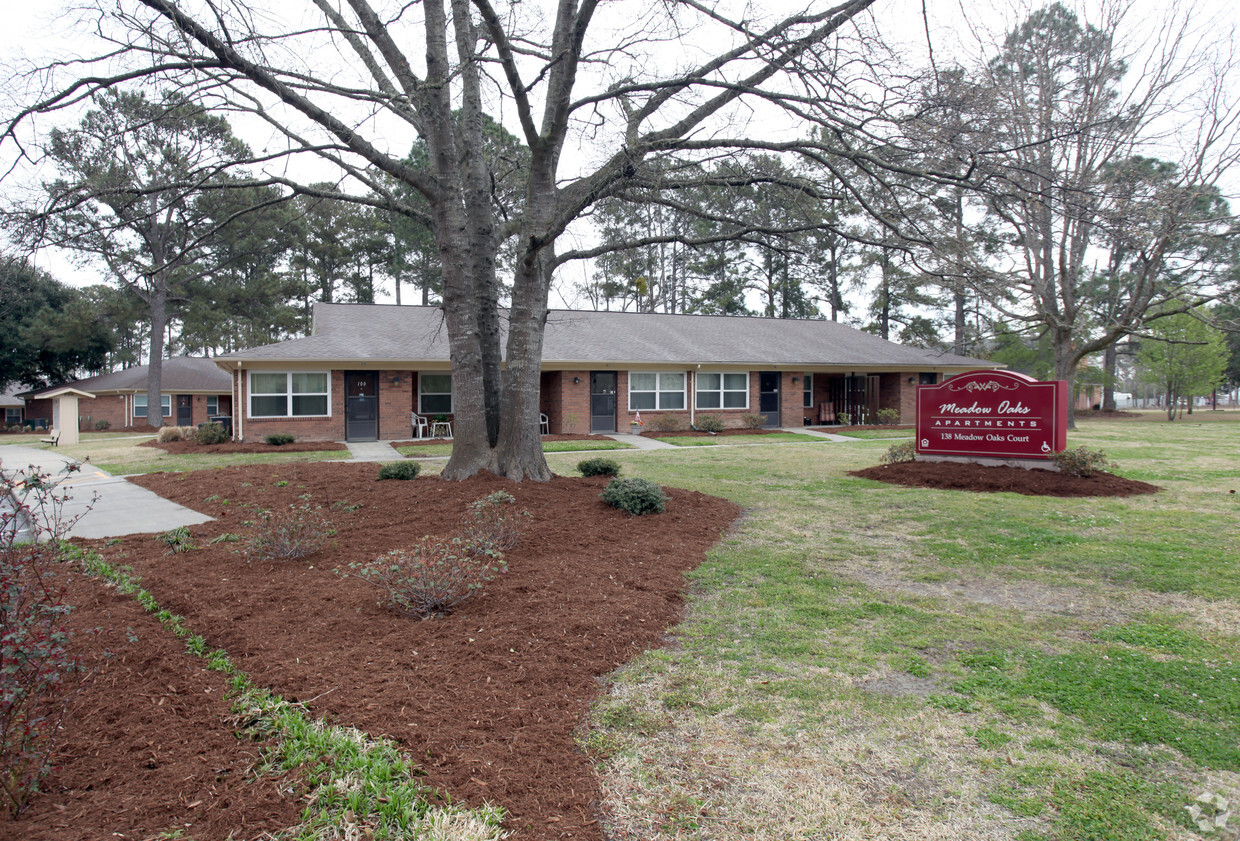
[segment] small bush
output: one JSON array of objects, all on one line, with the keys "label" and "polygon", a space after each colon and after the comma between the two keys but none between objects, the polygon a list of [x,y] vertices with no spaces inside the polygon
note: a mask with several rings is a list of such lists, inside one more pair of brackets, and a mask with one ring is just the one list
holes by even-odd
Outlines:
[{"label": "small bush", "polygon": [[746,413],[741,416],[742,424],[744,428],[751,429],[757,429],[764,426],[766,420],[765,415],[753,413]]},{"label": "small bush", "polygon": [[604,475],[609,476],[618,476],[621,469],[619,464],[615,461],[607,458],[596,457],[580,461],[577,465],[577,469],[584,477]]},{"label": "small bush", "polygon": [[189,551],[197,548],[187,527],[182,526],[157,535],[156,539],[169,547],[169,554],[176,554]]},{"label": "small bush", "polygon": [[878,410],[876,414],[878,424],[883,425],[896,425],[899,421],[899,412],[896,408],[887,407]]},{"label": "small bush", "polygon": [[369,562],[349,564],[352,574],[383,590],[397,608],[408,615],[424,618],[444,615],[457,605],[482,589],[495,575],[507,571],[506,563],[499,551],[463,538],[446,539],[427,535],[408,549],[393,550]]},{"label": "small bush", "polygon": [[109,420],[105,419],[99,419],[94,422],[93,427],[96,431],[104,431],[110,428],[111,425]]},{"label": "small bush", "polygon": [[188,427],[170,426],[165,426],[160,428],[157,436],[158,443],[165,443],[183,441],[192,433],[187,433]]},{"label": "small bush", "polygon": [[210,422],[202,425],[194,431],[193,440],[200,445],[211,445],[224,443],[229,440],[229,431],[224,425],[214,422]]},{"label": "small bush", "polygon": [[836,415],[838,424],[844,426],[850,426],[852,423],[852,418],[850,413],[846,412],[840,412]]},{"label": "small bush", "polygon": [[710,433],[720,433],[725,427],[721,417],[713,415],[704,415],[697,418],[695,426],[698,430]]},{"label": "small bush", "polygon": [[608,504],[635,516],[650,513],[663,513],[666,508],[667,497],[663,490],[655,483],[649,480],[637,478],[613,479],[601,494],[601,498]]},{"label": "small bush", "polygon": [[335,531],[334,526],[324,514],[319,506],[311,505],[307,497],[303,497],[301,502],[279,511],[260,511],[258,520],[254,524],[248,539],[246,549],[247,553],[257,558],[269,560],[288,560],[301,558],[321,550]]},{"label": "small bush", "polygon": [[668,414],[656,417],[650,424],[655,431],[666,432],[681,431],[684,427],[684,422],[680,416]]},{"label": "small bush", "polygon": [[468,545],[474,544],[493,550],[497,553],[506,552],[515,546],[530,515],[527,511],[516,511],[512,508],[517,500],[507,491],[496,491],[470,505],[470,513],[461,535]]},{"label": "small bush", "polygon": [[282,446],[292,443],[296,440],[294,435],[289,433],[270,433],[265,436],[264,440],[268,445],[275,446]]},{"label": "small bush", "polygon": [[381,464],[378,473],[378,480],[412,480],[418,475],[420,468],[418,463],[411,461],[403,461]]},{"label": "small bush", "polygon": [[1117,466],[1108,460],[1104,452],[1100,450],[1093,450],[1082,446],[1076,448],[1053,453],[1049,458],[1062,472],[1068,475],[1087,478],[1092,476],[1096,472]]},{"label": "small bush", "polygon": [[881,464],[890,464],[914,461],[916,454],[915,442],[911,440],[892,445],[880,459]]}]

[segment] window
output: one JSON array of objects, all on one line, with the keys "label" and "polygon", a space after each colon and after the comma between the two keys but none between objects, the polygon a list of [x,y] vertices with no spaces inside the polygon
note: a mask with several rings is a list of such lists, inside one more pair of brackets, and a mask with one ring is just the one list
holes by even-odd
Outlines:
[{"label": "window", "polygon": [[5,407],[5,426],[21,425],[22,421],[22,409],[19,407]]},{"label": "window", "polygon": [[420,374],[419,379],[419,413],[424,415],[449,414],[453,413],[452,396],[452,379],[450,374]]},{"label": "window", "polygon": [[328,415],[329,398],[328,377],[327,372],[251,372],[249,392],[250,402],[250,416],[255,417],[295,417]]},{"label": "window", "polygon": [[813,391],[813,379],[812,374],[805,374],[803,377],[803,388],[804,392],[803,399],[803,408],[813,408],[814,404]]},{"label": "window", "polygon": [[696,392],[696,408],[703,409],[735,408],[740,409],[748,408],[749,387],[748,386],[748,373],[699,373],[697,377]]},{"label": "window", "polygon": [[[148,398],[147,393],[139,393],[134,395],[134,411],[133,413],[135,418],[147,418]],[[171,394],[161,394],[161,403],[162,415],[166,417],[170,417],[172,413],[171,404]]]},{"label": "window", "polygon": [[219,399],[218,395],[208,395],[206,399],[208,417],[219,415]]},{"label": "window", "polygon": [[648,410],[683,410],[685,406],[685,374],[681,372],[629,372],[629,411]]}]

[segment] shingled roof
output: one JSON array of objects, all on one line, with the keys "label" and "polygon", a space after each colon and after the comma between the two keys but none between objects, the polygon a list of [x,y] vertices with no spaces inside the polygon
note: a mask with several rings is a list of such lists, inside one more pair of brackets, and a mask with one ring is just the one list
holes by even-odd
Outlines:
[{"label": "shingled roof", "polygon": [[[740,367],[796,366],[923,371],[954,369],[970,370],[991,365],[984,360],[904,346],[832,321],[726,316],[556,310],[549,313],[544,340],[543,367],[554,369],[586,368],[604,363],[624,365],[734,365]],[[356,363],[447,363],[449,359],[447,330],[441,310],[437,307],[316,303],[313,335],[221,356],[219,362],[331,363],[338,366]]]},{"label": "shingled roof", "polygon": [[[176,357],[163,360],[161,368],[161,388],[166,392],[203,393],[231,393],[231,376],[215,364],[215,360],[204,357]],[[94,394],[124,392],[145,392],[149,370],[149,365],[142,365],[78,380],[71,383],[72,387]],[[37,399],[45,393],[61,388],[63,384],[24,393],[26,399]]]}]

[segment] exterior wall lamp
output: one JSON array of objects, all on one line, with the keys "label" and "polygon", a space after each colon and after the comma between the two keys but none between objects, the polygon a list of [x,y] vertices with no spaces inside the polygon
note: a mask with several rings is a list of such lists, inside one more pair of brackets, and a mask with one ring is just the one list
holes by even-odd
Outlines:
[{"label": "exterior wall lamp", "polygon": [[579,384],[580,382],[580,377],[574,375],[573,379],[573,383],[575,384]]}]

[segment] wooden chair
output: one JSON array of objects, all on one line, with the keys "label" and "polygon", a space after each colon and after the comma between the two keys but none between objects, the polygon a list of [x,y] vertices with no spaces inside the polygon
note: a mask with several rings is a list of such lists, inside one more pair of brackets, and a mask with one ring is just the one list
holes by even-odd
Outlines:
[{"label": "wooden chair", "polygon": [[540,434],[545,435],[549,434],[549,417],[544,413],[540,413]]},{"label": "wooden chair", "polygon": [[835,423],[837,418],[831,401],[820,403],[818,421],[820,424]]},{"label": "wooden chair", "polygon": [[429,437],[429,430],[430,432],[429,422],[426,418],[416,413],[411,413],[412,430],[414,437],[419,439]]}]

